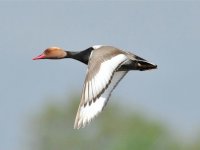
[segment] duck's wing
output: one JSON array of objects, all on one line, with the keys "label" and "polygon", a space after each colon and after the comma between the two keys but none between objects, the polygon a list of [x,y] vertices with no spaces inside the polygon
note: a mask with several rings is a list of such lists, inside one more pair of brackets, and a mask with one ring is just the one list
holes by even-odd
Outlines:
[{"label": "duck's wing", "polygon": [[91,53],[90,60],[89,60],[87,73],[82,93],[81,100],[76,117],[75,121],[74,128],[78,128],[83,127],[88,123],[99,113],[100,113],[106,104],[109,98],[111,93],[116,86],[119,81],[124,77],[127,72],[128,71],[122,71],[116,72],[116,71],[127,59],[126,55],[125,55],[119,51],[111,51],[104,53],[103,52],[99,53],[98,54],[98,50],[96,50]]}]

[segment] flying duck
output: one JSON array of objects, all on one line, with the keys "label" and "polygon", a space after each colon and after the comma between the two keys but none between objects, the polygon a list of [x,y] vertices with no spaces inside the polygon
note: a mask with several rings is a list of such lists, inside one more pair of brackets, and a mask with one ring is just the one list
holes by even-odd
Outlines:
[{"label": "flying duck", "polygon": [[153,64],[142,58],[132,53],[110,46],[106,46],[96,45],[98,46],[93,46],[86,49],[82,51],[77,52],[67,51],[58,47],[52,47],[48,48],[40,55],[32,59],[34,60],[43,59],[56,59],[71,58],[79,61],[87,65],[88,65],[86,76],[83,87],[81,99],[77,113],[74,125],[75,130],[81,128],[79,127],[84,127],[95,117],[101,112],[107,103],[112,92],[117,85],[124,76],[131,70],[136,70],[143,71],[157,68],[157,65]]}]

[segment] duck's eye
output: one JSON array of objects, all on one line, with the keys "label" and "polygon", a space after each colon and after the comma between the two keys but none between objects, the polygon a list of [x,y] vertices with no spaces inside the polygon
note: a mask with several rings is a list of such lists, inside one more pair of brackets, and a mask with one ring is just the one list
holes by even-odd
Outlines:
[{"label": "duck's eye", "polygon": [[49,49],[45,50],[44,54],[45,53],[46,54],[50,54],[51,52]]}]

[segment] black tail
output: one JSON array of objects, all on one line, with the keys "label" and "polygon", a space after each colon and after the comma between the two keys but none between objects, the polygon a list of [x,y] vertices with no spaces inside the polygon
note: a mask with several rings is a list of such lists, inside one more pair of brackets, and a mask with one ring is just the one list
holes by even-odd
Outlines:
[{"label": "black tail", "polygon": [[145,71],[145,70],[156,69],[157,67],[157,65],[151,63],[145,60],[136,60],[135,63],[136,70]]}]

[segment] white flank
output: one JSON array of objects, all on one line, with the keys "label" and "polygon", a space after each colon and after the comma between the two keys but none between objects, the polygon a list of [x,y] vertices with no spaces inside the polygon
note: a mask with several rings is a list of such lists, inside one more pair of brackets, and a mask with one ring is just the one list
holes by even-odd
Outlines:
[{"label": "white flank", "polygon": [[[100,68],[98,73],[89,81],[85,81],[81,102],[83,102],[79,107],[79,109],[76,118],[74,128],[78,128],[83,127],[88,123],[100,112],[101,112],[107,101],[110,96],[111,93],[114,88],[120,80],[126,73],[126,71],[115,72],[116,70],[127,58],[124,54],[119,54],[104,62],[100,65]],[[90,72],[90,70],[88,70],[88,75]],[[105,89],[105,90],[103,93],[104,88]],[[96,96],[100,95],[99,96],[99,97]],[[106,88],[107,85],[107,90]]]}]

